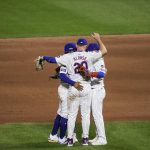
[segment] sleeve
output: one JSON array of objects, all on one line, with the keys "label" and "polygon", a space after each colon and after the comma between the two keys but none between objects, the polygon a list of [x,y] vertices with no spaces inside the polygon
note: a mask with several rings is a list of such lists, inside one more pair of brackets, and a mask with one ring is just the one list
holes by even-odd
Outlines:
[{"label": "sleeve", "polygon": [[105,72],[101,71],[97,72],[91,72],[90,76],[93,77],[100,79],[98,78],[104,78],[106,74]]},{"label": "sleeve", "polygon": [[107,70],[105,67],[104,58],[101,58],[100,61],[101,63],[100,68],[100,72],[99,70],[97,78],[104,78],[106,76]]},{"label": "sleeve", "polygon": [[67,75],[67,68],[65,66],[61,66],[60,68],[59,77],[63,82],[68,83],[68,84],[73,86],[75,83],[74,81],[70,79]]},{"label": "sleeve", "polygon": [[105,73],[106,75],[107,71],[107,70],[105,66],[104,59],[103,57],[100,61],[101,61],[100,71]]},{"label": "sleeve", "polygon": [[43,56],[43,60],[45,60],[50,63],[57,63],[55,57],[47,56]]},{"label": "sleeve", "polygon": [[93,72],[91,73],[91,77],[95,77],[99,79],[100,78],[104,78],[106,75],[107,69],[106,71],[104,60],[102,57],[101,60],[100,58],[98,62],[96,62],[95,67],[95,72]]},{"label": "sleeve", "polygon": [[104,78],[106,74],[105,72],[101,71],[99,73],[98,71],[97,78]]},{"label": "sleeve", "polygon": [[59,76],[60,79],[66,83],[68,83],[68,84],[73,86],[75,83],[75,82],[68,77],[67,76],[65,73],[60,73]]}]

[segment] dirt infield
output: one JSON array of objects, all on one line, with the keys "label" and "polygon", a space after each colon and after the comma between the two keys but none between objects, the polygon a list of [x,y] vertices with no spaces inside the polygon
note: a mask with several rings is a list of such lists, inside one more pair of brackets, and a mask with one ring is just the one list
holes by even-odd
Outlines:
[{"label": "dirt infield", "polygon": [[[47,63],[44,70],[40,72],[36,72],[33,60],[40,55],[47,55],[56,56],[62,54],[63,45],[67,42],[75,41],[79,38],[75,36],[73,37],[58,37],[36,38],[7,39],[0,39],[0,123],[13,122],[45,122],[53,120],[56,113],[58,103],[57,98],[57,88],[60,82],[56,80],[49,80],[48,76],[53,73],[56,65]],[[105,59],[108,72],[105,82],[107,94],[104,103],[104,114],[105,120],[150,120],[150,35],[126,35],[122,36],[102,36],[102,39],[106,46],[109,52]],[[85,37],[91,42],[94,41],[89,37]]]}]

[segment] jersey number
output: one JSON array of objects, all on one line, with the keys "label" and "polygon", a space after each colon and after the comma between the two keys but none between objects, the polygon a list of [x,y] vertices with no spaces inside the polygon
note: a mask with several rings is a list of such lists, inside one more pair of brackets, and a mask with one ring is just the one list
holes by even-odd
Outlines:
[{"label": "jersey number", "polygon": [[80,65],[84,66],[88,71],[88,65],[86,61],[84,61],[80,63],[75,63],[74,66],[75,66],[74,70],[75,74],[78,74],[79,73],[78,69]]}]

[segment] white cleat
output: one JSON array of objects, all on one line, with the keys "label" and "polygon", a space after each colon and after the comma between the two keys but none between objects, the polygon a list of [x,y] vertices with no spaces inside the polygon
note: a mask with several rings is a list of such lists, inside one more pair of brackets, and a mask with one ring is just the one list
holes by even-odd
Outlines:
[{"label": "white cleat", "polygon": [[107,141],[105,141],[99,138],[96,138],[98,139],[90,144],[95,145],[106,145],[107,143]]},{"label": "white cleat", "polygon": [[53,143],[57,143],[58,142],[58,138],[57,134],[55,135],[51,135],[51,133],[48,139],[48,142]]},{"label": "white cleat", "polygon": [[97,136],[93,139],[88,141],[91,143],[95,142],[98,138]]},{"label": "white cleat", "polygon": [[76,136],[76,133],[74,133],[73,136],[73,143],[79,142],[78,141],[78,140]]},{"label": "white cleat", "polygon": [[62,140],[59,136],[58,141],[58,143],[61,144],[67,144],[67,138],[65,136]]}]

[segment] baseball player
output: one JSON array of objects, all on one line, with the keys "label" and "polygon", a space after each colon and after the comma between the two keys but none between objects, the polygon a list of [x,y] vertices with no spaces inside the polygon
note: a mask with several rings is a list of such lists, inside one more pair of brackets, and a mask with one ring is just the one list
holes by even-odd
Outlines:
[{"label": "baseball player", "polygon": [[[49,136],[48,139],[49,142],[57,142],[61,144],[66,144],[67,139],[66,138],[65,136],[67,127],[68,115],[68,107],[67,100],[68,94],[69,84],[76,84],[73,81],[66,83],[61,80],[61,82],[58,88],[59,103],[59,107],[57,113],[57,115],[55,119],[52,131]],[[67,73],[66,67],[65,66],[61,66],[56,68],[56,75],[54,76],[50,76],[53,78],[59,78],[58,73],[62,74],[64,75],[60,77],[63,79],[64,79]],[[67,43],[64,48],[64,53],[70,53],[76,51],[76,44],[72,43]],[[60,135],[59,138],[57,134],[60,127]],[[74,142],[78,141],[77,140],[74,134]],[[69,81],[68,79],[67,81]]]},{"label": "baseball player", "polygon": [[[96,136],[93,140],[89,140],[89,143],[90,141],[92,145],[103,145],[107,144],[107,142],[105,132],[104,122],[102,113],[103,105],[103,101],[105,97],[106,93],[105,94],[104,83],[104,79],[106,72],[105,64],[104,62],[104,58],[100,58],[96,63],[94,63],[93,71],[101,73],[101,77],[100,75],[99,78],[91,78],[91,103],[92,113],[96,127]],[[86,51],[88,52],[91,51],[99,51],[100,49],[99,45],[96,43],[90,43]]]}]

